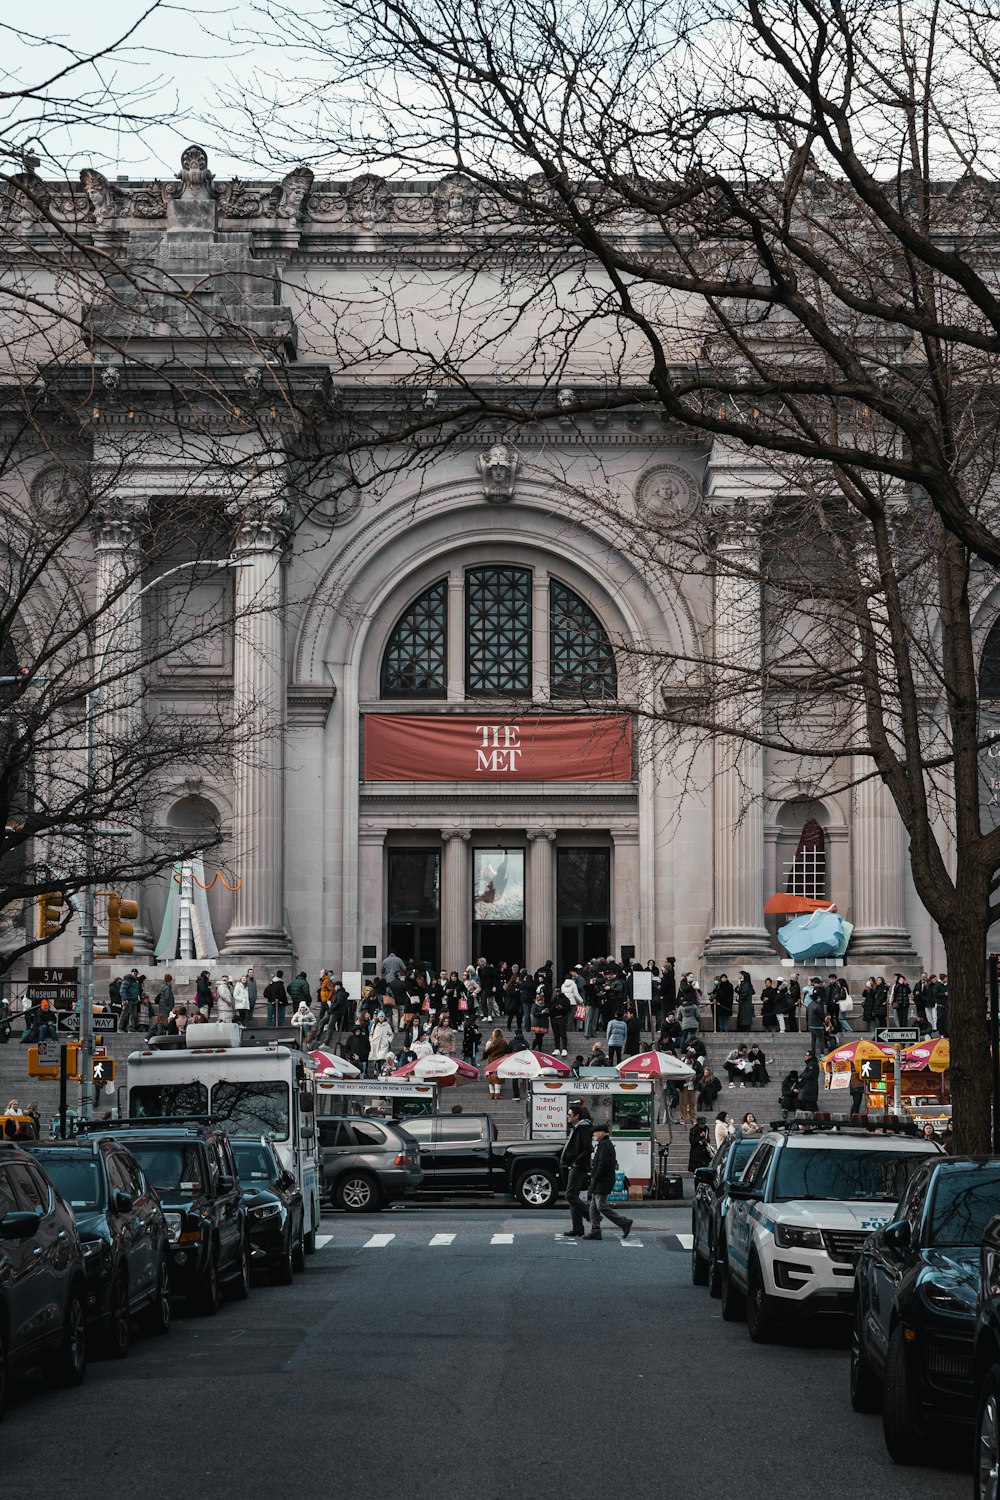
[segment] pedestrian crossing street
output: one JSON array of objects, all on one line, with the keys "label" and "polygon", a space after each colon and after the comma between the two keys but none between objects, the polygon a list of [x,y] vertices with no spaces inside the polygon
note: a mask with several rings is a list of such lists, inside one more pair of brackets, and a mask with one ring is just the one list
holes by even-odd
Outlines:
[{"label": "pedestrian crossing street", "polygon": [[[428,1234],[425,1227],[417,1232],[359,1233],[350,1228],[317,1235],[317,1250],[321,1252],[344,1250],[436,1249],[477,1250],[485,1247],[502,1249],[531,1248],[547,1245],[569,1253],[587,1246],[585,1239],[565,1239],[548,1227],[536,1230],[488,1233],[480,1230]],[[637,1225],[625,1241],[619,1232],[610,1227],[604,1232],[602,1242],[618,1243],[624,1251],[651,1248],[677,1252],[691,1251],[692,1240],[691,1234],[657,1231],[647,1232],[644,1238]]]}]

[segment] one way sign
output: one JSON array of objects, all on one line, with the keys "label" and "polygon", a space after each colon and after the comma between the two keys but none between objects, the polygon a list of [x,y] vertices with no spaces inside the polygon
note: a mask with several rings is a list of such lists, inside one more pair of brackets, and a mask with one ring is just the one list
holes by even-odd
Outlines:
[{"label": "one way sign", "polygon": [[92,1077],[95,1085],[104,1085],[115,1082],[115,1059],[94,1057],[92,1067]]},{"label": "one way sign", "polygon": [[874,1037],[876,1042],[887,1044],[899,1043],[903,1045],[916,1043],[920,1038],[919,1028],[913,1027],[896,1027],[886,1026],[875,1030]]},{"label": "one way sign", "polygon": [[877,1060],[870,1059],[862,1062],[860,1072],[861,1078],[867,1080],[874,1080],[881,1079],[883,1072],[883,1065],[881,1060]]}]

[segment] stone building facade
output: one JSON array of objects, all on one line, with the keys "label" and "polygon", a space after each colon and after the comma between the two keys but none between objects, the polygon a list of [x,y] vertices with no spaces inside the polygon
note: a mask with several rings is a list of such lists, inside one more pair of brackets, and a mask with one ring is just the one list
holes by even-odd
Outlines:
[{"label": "stone building facade", "polygon": [[[762,649],[757,612],[727,598],[732,580],[674,579],[638,564],[606,508],[581,502],[596,483],[631,513],[678,524],[708,507],[751,565],[762,536],[744,508],[763,483],[752,461],[673,430],[652,411],[573,416],[533,444],[481,422],[435,452],[399,444],[368,483],[363,459],[351,477],[302,486],[295,481],[294,424],[275,420],[272,442],[250,445],[262,482],[228,519],[243,564],[233,585],[249,607],[270,600],[198,657],[161,668],[147,686],[153,701],[252,701],[274,732],[225,780],[206,780],[193,754],[164,796],[163,825],[187,830],[220,819],[228,832],[224,863],[240,880],[209,894],[224,967],[292,965],[355,971],[393,947],[450,970],[481,955],[563,966],[605,951],[661,960],[668,952],[702,975],[750,964],[756,976],[778,969],[779,953],[762,902],[785,883],[805,823],[822,828],[824,857],[819,886],[856,925],[847,965],[856,971],[943,964],[943,950],[910,885],[902,827],[879,783],[839,791],[825,771],[790,778],[772,752],[747,744],[732,765],[707,738],[682,755],[639,715],[614,717],[612,741],[600,727],[636,652],[693,652],[709,631],[717,649],[752,662]],[[295,384],[356,405],[423,399],[418,360],[379,351],[364,309],[393,276],[403,285],[419,355],[422,286],[431,302],[468,225],[469,197],[461,182],[318,184],[304,168],[275,183],[214,183],[201,155],[187,153],[180,183],[110,182],[95,173],[48,190],[51,213],[76,216],[78,234],[125,262],[134,257],[190,297],[102,329],[116,361],[217,363],[221,382],[264,400],[270,362],[286,363]],[[95,546],[94,587],[98,599],[134,538],[129,517],[183,474],[215,503],[211,463],[174,452],[163,437],[137,450]],[[139,952],[149,952],[164,907],[164,884],[144,890]],[[561,376],[578,396],[599,374],[599,358],[586,352]],[[106,417],[120,443],[125,413],[109,408]],[[73,956],[72,928],[50,958]],[[102,464],[102,429],[95,429],[92,462]]]}]

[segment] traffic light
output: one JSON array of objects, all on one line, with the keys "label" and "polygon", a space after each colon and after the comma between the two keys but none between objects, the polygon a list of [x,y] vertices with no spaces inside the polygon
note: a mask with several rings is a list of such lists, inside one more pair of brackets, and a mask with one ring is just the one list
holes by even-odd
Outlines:
[{"label": "traffic light", "polygon": [[59,892],[41,894],[37,899],[38,916],[37,923],[37,936],[41,939],[46,940],[55,936],[60,932],[63,920],[62,911],[64,904],[64,896]]},{"label": "traffic light", "polygon": [[120,954],[131,954],[133,950],[132,936],[134,931],[133,922],[138,916],[138,906],[136,902],[113,896],[108,898],[108,956],[116,956]]}]

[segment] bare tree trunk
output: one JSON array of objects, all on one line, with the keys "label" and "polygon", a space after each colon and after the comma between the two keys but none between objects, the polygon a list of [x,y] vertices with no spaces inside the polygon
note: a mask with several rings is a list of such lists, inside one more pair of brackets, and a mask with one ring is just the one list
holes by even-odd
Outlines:
[{"label": "bare tree trunk", "polygon": [[988,924],[985,897],[981,903],[971,900],[963,905],[960,922],[942,930],[948,961],[948,1026],[951,1049],[951,1082],[956,1152],[989,1155],[991,1148],[991,1069],[983,1064],[990,1046],[986,998],[986,957],[983,940]]}]

